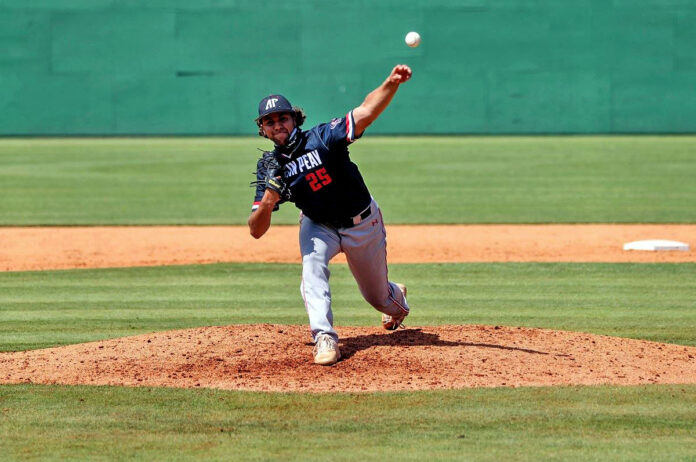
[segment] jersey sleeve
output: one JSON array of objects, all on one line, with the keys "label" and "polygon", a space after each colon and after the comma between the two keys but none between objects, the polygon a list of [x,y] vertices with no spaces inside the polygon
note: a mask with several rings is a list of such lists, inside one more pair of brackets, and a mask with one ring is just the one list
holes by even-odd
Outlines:
[{"label": "jersey sleeve", "polygon": [[330,123],[322,124],[317,127],[321,138],[324,144],[329,148],[336,146],[347,146],[363,135],[356,136],[355,129],[355,123],[353,115],[353,111],[351,111],[342,118],[334,118]]},{"label": "jersey sleeve", "polygon": [[[267,173],[267,171],[263,161],[263,157],[258,160],[257,164],[256,179],[256,184],[254,200],[252,206],[252,213],[258,209],[266,189],[265,184],[265,180]],[[276,204],[273,211],[279,210],[279,206],[280,205]]]}]

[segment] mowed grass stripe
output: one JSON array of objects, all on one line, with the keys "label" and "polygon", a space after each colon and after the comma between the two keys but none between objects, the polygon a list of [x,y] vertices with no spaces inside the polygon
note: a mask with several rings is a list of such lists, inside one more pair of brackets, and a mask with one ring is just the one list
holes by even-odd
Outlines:
[{"label": "mowed grass stripe", "polygon": [[[363,173],[370,190],[382,206],[387,223],[572,223],[577,222],[696,223],[696,158],[696,136],[539,137],[365,137],[351,146],[352,156]],[[265,139],[241,138],[104,139],[0,139],[0,225],[159,224],[245,224],[253,201],[253,189],[249,187],[260,149],[271,147]],[[297,208],[287,203],[274,216],[274,223],[297,224]]]},{"label": "mowed grass stripe", "polygon": [[208,390],[20,385],[0,387],[0,435],[5,460],[91,460],[107,458],[111,460],[260,460],[440,460],[515,461],[560,460],[613,460],[617,461],[692,460],[696,457],[696,386],[572,387],[504,389],[476,389],[413,393],[327,394],[322,395],[255,393]]},{"label": "mowed grass stripe", "polygon": [[[250,323],[307,324],[306,313],[299,292],[300,266],[288,264],[216,264],[192,266],[0,273],[0,351],[30,349],[90,341],[156,331],[211,325]],[[696,320],[694,305],[696,298],[696,264],[662,264],[482,263],[478,264],[431,264],[391,265],[390,279],[407,283],[412,307],[408,325],[477,324],[522,326],[580,331],[696,346],[693,330]],[[362,299],[346,265],[332,265],[332,294],[336,327],[360,325],[378,325],[379,314]]]}]

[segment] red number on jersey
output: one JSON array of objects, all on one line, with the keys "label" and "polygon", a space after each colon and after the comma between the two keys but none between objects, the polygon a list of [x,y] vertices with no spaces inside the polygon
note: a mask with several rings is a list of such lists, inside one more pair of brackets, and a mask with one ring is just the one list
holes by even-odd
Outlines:
[{"label": "red number on jersey", "polygon": [[305,177],[313,191],[317,191],[326,185],[330,184],[332,181],[325,168],[320,168],[316,172],[308,173]]}]

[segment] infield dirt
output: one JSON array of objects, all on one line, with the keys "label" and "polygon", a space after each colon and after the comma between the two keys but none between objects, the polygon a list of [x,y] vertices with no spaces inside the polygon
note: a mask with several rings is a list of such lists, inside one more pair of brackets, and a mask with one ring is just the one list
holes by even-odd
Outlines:
[{"label": "infield dirt", "polygon": [[343,359],[331,368],[313,365],[308,329],[303,326],[257,324],[200,328],[156,333],[42,350],[0,354],[0,383],[80,384],[140,386],[197,387],[262,391],[351,392],[492,387],[613,384],[618,385],[696,383],[696,348],[581,333],[514,327],[466,325],[408,328],[389,333],[379,328],[338,327]]},{"label": "infield dirt", "polygon": [[[230,262],[267,262],[300,263],[297,226],[273,226],[261,240],[254,240],[249,234],[247,227],[195,226],[170,226],[166,227],[21,227],[0,228],[0,271],[10,271],[144,266]],[[389,263],[468,262],[696,262],[696,225],[620,225],[586,224],[582,225],[477,225],[387,226]],[[623,243],[645,239],[668,239],[691,243],[691,250],[659,252],[623,251]],[[346,262],[340,254],[334,262]]]},{"label": "infield dirt", "polygon": [[[312,364],[310,336],[307,326],[262,325],[208,327],[164,332],[33,351],[0,353],[0,383],[27,383],[194,387],[268,391],[345,392],[494,387],[613,384],[696,383],[696,348],[581,333],[517,327],[467,325],[410,327],[390,333],[379,328],[337,327],[343,359],[330,368]],[[298,262],[297,227],[274,227],[262,241],[252,240],[245,227],[180,227],[0,228],[0,270],[10,271],[231,262]],[[660,238],[694,242],[696,225],[473,225],[469,226],[389,226],[389,262],[496,262],[521,261],[598,262],[696,262],[696,252],[624,252],[621,245],[628,241]]]}]

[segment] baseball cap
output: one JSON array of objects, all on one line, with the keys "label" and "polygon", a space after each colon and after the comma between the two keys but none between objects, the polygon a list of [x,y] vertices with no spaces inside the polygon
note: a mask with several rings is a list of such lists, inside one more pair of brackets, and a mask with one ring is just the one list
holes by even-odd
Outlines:
[{"label": "baseball cap", "polygon": [[258,110],[259,114],[256,121],[269,114],[281,112],[293,112],[293,108],[289,101],[284,96],[277,94],[271,95],[264,98],[260,101]]}]

